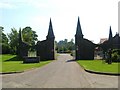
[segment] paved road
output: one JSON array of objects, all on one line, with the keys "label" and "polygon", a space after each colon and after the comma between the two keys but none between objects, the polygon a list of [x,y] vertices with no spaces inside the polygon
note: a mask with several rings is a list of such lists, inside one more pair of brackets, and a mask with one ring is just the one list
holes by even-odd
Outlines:
[{"label": "paved road", "polygon": [[117,76],[101,75],[88,73],[83,70],[75,61],[72,61],[72,57],[70,55],[66,54],[60,54],[62,55],[58,56],[58,60],[56,60],[51,63],[40,68],[34,69],[23,73],[8,75],[2,75],[3,87],[4,88],[113,88],[118,87],[118,78]]}]

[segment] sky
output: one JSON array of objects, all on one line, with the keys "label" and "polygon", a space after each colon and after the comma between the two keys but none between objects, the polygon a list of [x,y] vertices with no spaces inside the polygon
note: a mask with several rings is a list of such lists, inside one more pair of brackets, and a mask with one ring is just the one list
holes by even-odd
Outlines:
[{"label": "sky", "polygon": [[84,37],[94,42],[95,43],[99,43],[101,37],[102,38],[108,38],[109,34],[109,29],[111,25],[113,36],[118,32],[118,1],[120,0],[0,0],[0,26],[3,26],[4,28],[4,32],[7,34],[11,32],[11,28],[15,27],[18,31],[21,26],[21,28],[25,28],[26,26],[30,26],[33,30],[37,32],[39,41],[44,40],[45,40],[48,32],[50,18],[51,18],[53,27],[53,29],[55,36],[55,40],[57,41],[66,39],[70,40],[75,38],[76,29],[77,25],[78,16],[79,16],[82,30]]}]

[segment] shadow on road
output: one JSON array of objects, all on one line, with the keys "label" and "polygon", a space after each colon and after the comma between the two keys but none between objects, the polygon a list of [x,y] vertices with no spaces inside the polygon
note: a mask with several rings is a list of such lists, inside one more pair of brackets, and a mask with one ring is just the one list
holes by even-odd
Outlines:
[{"label": "shadow on road", "polygon": [[68,60],[65,62],[75,62],[75,60],[73,59],[72,60]]}]

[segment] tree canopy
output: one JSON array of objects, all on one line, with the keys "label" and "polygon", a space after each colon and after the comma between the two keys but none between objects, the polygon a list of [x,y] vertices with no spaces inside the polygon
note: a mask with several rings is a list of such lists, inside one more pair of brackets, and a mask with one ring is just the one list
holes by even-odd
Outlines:
[{"label": "tree canopy", "polygon": [[1,27],[0,25],[0,43],[8,43],[8,39],[6,35],[7,34],[4,34],[3,30],[4,32],[4,27]]},{"label": "tree canopy", "polygon": [[0,47],[2,47],[2,53],[4,53],[5,54],[10,52],[10,47],[8,43],[8,39],[5,33],[4,32],[4,27],[0,26]]},{"label": "tree canopy", "polygon": [[73,49],[74,50],[75,45],[73,41],[73,39],[70,39],[72,40],[68,42],[68,40],[66,39],[62,40],[61,40],[57,43],[56,41],[56,49],[58,53],[68,53],[66,52],[70,53]]},{"label": "tree canopy", "polygon": [[[4,38],[0,39],[2,42],[7,42],[10,47],[10,52],[13,54],[17,54],[17,50],[19,43],[19,33],[17,29],[13,28],[11,28],[11,32],[7,34],[8,38],[6,36],[3,32],[2,35],[2,37]],[[35,31],[33,31],[31,27],[26,27],[22,29],[22,35],[23,41],[30,45],[35,45],[35,43],[38,39],[37,38],[38,36]],[[3,29],[1,26],[0,30],[3,31]]]},{"label": "tree canopy", "polygon": [[31,27],[26,27],[22,29],[22,31],[23,41],[31,45],[35,45],[35,41],[38,41],[37,36],[38,38],[38,36],[35,31],[33,31]]},{"label": "tree canopy", "polygon": [[11,33],[8,34],[9,42],[9,44],[11,48],[11,52],[14,54],[18,53],[17,52],[18,42],[18,34],[19,34],[17,30],[18,29],[12,28],[11,29]]}]

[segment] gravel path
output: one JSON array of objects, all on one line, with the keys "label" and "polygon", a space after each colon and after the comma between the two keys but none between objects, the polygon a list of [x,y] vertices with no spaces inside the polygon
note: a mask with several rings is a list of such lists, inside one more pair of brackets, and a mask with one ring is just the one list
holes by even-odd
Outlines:
[{"label": "gravel path", "polygon": [[2,76],[3,88],[117,88],[118,86],[118,76],[100,75],[96,74],[92,74],[84,71],[76,62],[72,60],[72,57],[68,54],[61,54],[58,56],[58,60],[56,60],[49,64],[39,68],[27,71],[23,73],[12,74],[6,75],[0,75],[1,78]]}]

